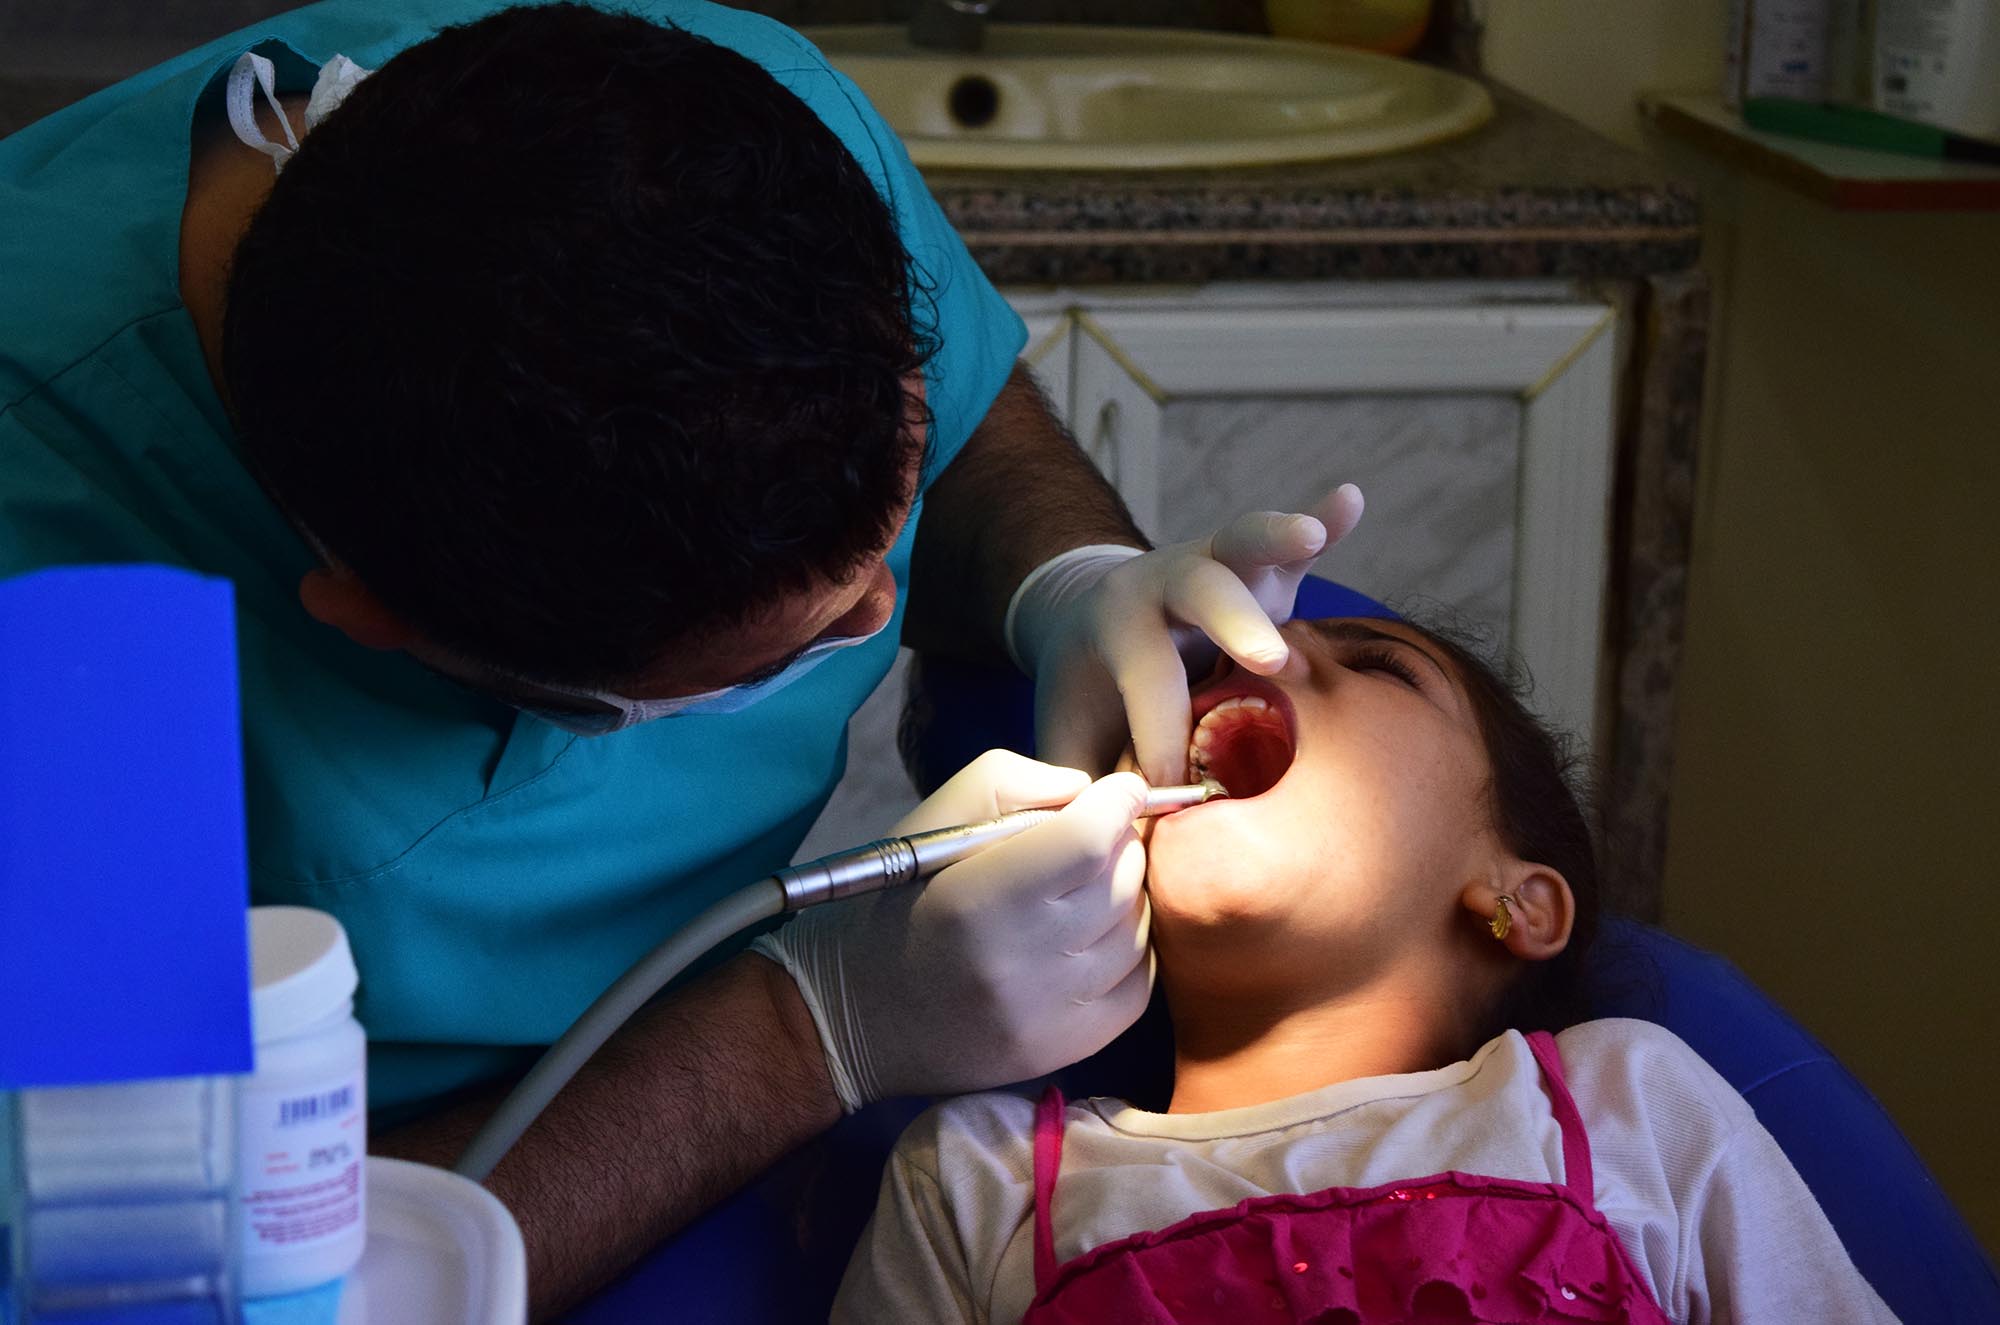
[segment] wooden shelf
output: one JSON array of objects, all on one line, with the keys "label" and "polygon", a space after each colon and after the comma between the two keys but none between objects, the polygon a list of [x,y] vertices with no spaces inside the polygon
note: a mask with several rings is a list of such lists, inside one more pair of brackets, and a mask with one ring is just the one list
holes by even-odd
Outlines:
[{"label": "wooden shelf", "polygon": [[1751,129],[1717,97],[1657,93],[1640,98],[1643,113],[1660,130],[1756,174],[1773,179],[1805,195],[1839,209],[1877,211],[2000,210],[2000,168],[1838,145]]}]

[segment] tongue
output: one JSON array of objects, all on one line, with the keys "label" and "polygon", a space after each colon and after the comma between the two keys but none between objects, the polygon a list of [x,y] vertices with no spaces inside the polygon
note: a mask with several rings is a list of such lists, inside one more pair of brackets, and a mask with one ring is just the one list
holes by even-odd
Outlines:
[{"label": "tongue", "polygon": [[1281,723],[1262,720],[1241,720],[1233,723],[1216,734],[1206,753],[1209,773],[1226,788],[1232,799],[1244,799],[1260,795],[1274,787],[1289,768],[1293,754],[1288,734]]}]

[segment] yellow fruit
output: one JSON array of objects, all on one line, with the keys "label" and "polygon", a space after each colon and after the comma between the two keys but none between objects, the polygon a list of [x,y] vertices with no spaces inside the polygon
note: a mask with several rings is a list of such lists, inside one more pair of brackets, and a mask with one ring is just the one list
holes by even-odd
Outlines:
[{"label": "yellow fruit", "polygon": [[1422,37],[1429,18],[1430,0],[1266,0],[1265,8],[1268,24],[1275,36],[1328,42],[1401,56],[1414,48]]}]

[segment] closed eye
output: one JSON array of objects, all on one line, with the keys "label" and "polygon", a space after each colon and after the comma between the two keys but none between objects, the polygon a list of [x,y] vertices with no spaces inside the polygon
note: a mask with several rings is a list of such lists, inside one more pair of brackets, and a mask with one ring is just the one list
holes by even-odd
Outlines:
[{"label": "closed eye", "polygon": [[1387,673],[1414,689],[1422,689],[1422,684],[1415,668],[1390,648],[1361,648],[1352,653],[1344,664],[1350,670],[1358,672],[1374,672]]},{"label": "closed eye", "polygon": [[745,677],[729,683],[729,688],[759,685],[773,679],[783,673],[800,659],[811,646],[810,642]]}]

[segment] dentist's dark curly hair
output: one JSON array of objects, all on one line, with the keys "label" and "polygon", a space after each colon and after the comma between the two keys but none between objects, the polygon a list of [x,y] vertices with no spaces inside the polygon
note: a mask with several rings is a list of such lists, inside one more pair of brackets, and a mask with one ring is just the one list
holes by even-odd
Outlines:
[{"label": "dentist's dark curly hair", "polygon": [[438,644],[483,665],[556,684],[616,685],[641,673],[675,646],[728,627],[791,594],[845,578],[892,533],[926,429],[917,382],[931,345],[923,299],[889,209],[862,167],[818,116],[756,63],[702,38],[642,19],[566,4],[509,10],[442,33],[390,59],[305,139],[238,247],[230,274],[222,354],[226,391],[249,465],[290,519],[398,614]]}]

